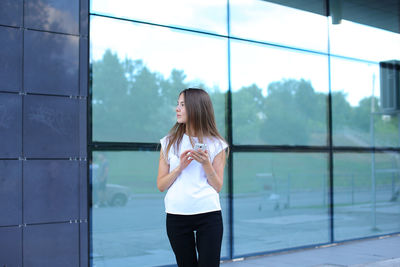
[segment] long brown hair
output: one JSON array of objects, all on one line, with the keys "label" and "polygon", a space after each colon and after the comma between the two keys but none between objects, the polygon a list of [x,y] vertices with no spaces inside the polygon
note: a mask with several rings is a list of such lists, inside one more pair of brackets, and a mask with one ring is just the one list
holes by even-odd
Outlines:
[{"label": "long brown hair", "polygon": [[[205,137],[214,137],[227,143],[217,130],[213,106],[210,97],[207,92],[202,89],[194,88],[187,88],[180,93],[179,96],[183,93],[187,117],[186,123],[176,123],[171,129],[168,134],[168,144],[165,153],[166,157],[173,145],[175,149],[175,153],[177,153],[179,146],[186,131],[186,127],[190,131],[194,132],[189,134],[195,133],[200,143],[202,143]],[[188,136],[192,145],[194,145],[192,136]]]}]

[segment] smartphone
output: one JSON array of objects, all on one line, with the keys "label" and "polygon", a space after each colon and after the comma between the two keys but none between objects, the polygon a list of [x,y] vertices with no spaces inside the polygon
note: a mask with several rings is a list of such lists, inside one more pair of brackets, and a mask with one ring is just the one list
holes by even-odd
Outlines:
[{"label": "smartphone", "polygon": [[202,143],[195,143],[194,149],[197,150],[202,149],[200,150],[204,150],[203,151],[207,149],[207,145]]}]

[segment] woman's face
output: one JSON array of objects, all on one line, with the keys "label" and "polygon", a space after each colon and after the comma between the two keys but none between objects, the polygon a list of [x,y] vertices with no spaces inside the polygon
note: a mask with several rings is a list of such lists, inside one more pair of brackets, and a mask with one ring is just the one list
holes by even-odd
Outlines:
[{"label": "woman's face", "polygon": [[180,94],[176,108],[176,112],[177,120],[178,123],[186,123],[187,121],[187,116],[185,106],[184,97],[184,93]]}]

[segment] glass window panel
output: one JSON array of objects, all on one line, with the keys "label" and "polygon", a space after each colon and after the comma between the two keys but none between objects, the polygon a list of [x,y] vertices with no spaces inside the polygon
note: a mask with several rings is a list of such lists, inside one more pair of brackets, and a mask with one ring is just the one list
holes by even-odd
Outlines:
[{"label": "glass window panel", "polygon": [[397,114],[385,114],[381,108],[379,80],[383,78],[379,74],[379,65],[365,62],[332,57],[331,62],[332,109],[333,129],[333,141],[334,145],[347,146],[358,146],[362,147],[375,146],[399,146],[399,122]]},{"label": "glass window panel", "polygon": [[221,133],[225,133],[224,125],[225,121],[225,92],[228,87],[227,76],[227,39],[185,32],[154,26],[148,26],[139,24],[92,16],[91,25],[91,46],[93,105],[93,141],[115,141],[156,142],[167,133],[176,121],[175,108],[179,92],[188,87],[199,87],[208,91],[213,101],[216,115],[217,125]]},{"label": "glass window panel", "polygon": [[326,121],[328,85],[328,60],[327,56],[284,49],[263,45],[257,45],[244,42],[231,41],[231,70],[233,118],[233,140],[234,144],[303,145],[325,145],[327,138],[327,126]]},{"label": "glass window panel", "polygon": [[352,239],[370,236],[381,235],[400,231],[400,202],[398,201],[400,196],[400,158],[398,153],[384,153],[368,154],[346,153],[335,153],[334,158],[334,238],[336,241]]},{"label": "glass window panel", "polygon": [[331,8],[333,17],[341,22],[338,24],[331,24],[329,29],[330,39],[330,48],[332,54],[375,61],[391,60],[400,58],[400,22],[399,5],[398,1],[366,1],[362,3],[355,3],[352,1],[341,1],[341,6]]},{"label": "glass window panel", "polygon": [[[223,221],[223,237],[221,251],[221,259],[225,259],[229,258],[230,252],[230,246],[231,248],[229,232],[230,226],[229,228],[230,223],[229,218],[229,202],[228,181],[228,168],[226,163],[224,173],[224,181],[223,186],[220,192],[219,193],[220,197],[220,201],[222,213]],[[231,156],[231,154],[228,155]]]},{"label": "glass window panel", "polygon": [[328,23],[327,18],[324,14],[324,1],[320,0],[313,0],[291,1],[287,7],[289,1],[269,1],[251,0],[247,1],[239,0],[231,0],[230,5],[231,35],[235,37],[243,38],[308,49],[327,52],[328,44]]},{"label": "glass window panel", "polygon": [[[157,188],[156,183],[159,152],[141,151],[139,152],[94,152],[91,166],[93,191],[92,226],[93,263],[97,266],[157,266],[175,263],[175,258],[169,243],[165,227],[165,214],[164,199],[165,193],[160,193]],[[224,236],[221,257],[228,257],[228,226],[229,220],[227,216],[227,180],[221,194],[221,205],[223,210],[224,230]],[[108,169],[105,190],[101,189],[101,181],[107,167]]]},{"label": "glass window panel", "polygon": [[205,1],[187,0],[173,0],[169,1],[157,0],[140,1],[124,0],[116,0],[112,1],[104,0],[92,0],[90,9],[91,13],[102,14],[117,17],[149,22],[153,23],[194,29],[226,35],[227,29],[227,0],[209,0]]},{"label": "glass window panel", "polygon": [[235,153],[233,158],[234,206],[234,254],[238,255],[275,250],[321,243],[329,242],[329,214],[328,203],[329,195],[328,190],[327,155],[319,153]]}]

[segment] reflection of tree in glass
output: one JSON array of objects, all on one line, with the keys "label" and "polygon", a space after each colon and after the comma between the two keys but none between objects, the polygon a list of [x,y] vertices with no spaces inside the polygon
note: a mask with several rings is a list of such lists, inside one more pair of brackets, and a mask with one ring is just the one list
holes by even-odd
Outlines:
[{"label": "reflection of tree in glass", "polygon": [[311,139],[318,138],[318,136],[325,133],[326,129],[326,95],[320,93],[316,93],[309,81],[290,79],[272,83],[268,87],[268,94],[265,100],[265,110],[267,119],[261,128],[261,134],[265,142],[275,144],[288,144],[292,145],[299,144],[314,144],[320,142]]},{"label": "reflection of tree in glass", "polygon": [[[107,50],[101,60],[92,63],[93,107],[93,116],[94,140],[101,140],[135,141],[152,142],[156,141],[171,128],[175,121],[175,115],[174,110],[179,92],[188,86],[185,80],[186,76],[182,70],[172,70],[169,78],[165,79],[161,74],[151,71],[145,66],[141,60],[135,60],[127,59],[121,62],[117,55]],[[218,123],[223,123],[224,113],[217,114]],[[220,102],[221,96],[216,94],[216,99]]]},{"label": "reflection of tree in glass", "polygon": [[[94,140],[107,141],[129,141],[156,142],[175,122],[174,108],[176,104],[178,93],[189,86],[184,71],[173,69],[169,77],[165,79],[161,74],[149,70],[141,60],[133,60],[129,59],[121,60],[108,49],[101,60],[92,62],[93,92],[93,124]],[[327,132],[327,94],[315,91],[310,81],[289,79],[269,83],[266,96],[262,94],[262,89],[254,84],[247,87],[243,87],[232,93],[233,105],[233,130],[234,144],[267,144],[312,145],[325,145]],[[355,131],[368,134],[371,110],[371,97],[364,98],[357,107],[351,106],[346,98],[346,94],[342,92],[333,92],[332,97],[334,130],[341,130],[351,128]],[[214,103],[217,124],[220,130],[224,132],[226,108],[225,101],[226,94],[218,88],[207,88],[203,84],[197,85],[207,90]],[[394,120],[388,123],[383,123],[380,119],[375,121],[376,126],[383,127],[384,131],[395,133]],[[375,98],[376,110],[379,110],[378,102]]]},{"label": "reflection of tree in glass", "polygon": [[353,109],[352,116],[353,117],[352,121],[356,127],[363,131],[368,132],[369,132],[370,128],[370,116],[365,115],[370,114],[372,109],[371,106],[373,98],[374,98],[374,106],[373,110],[375,111],[379,111],[378,103],[378,99],[376,97],[367,97],[365,98],[364,98],[360,101],[358,106]]},{"label": "reflection of tree in glass", "polygon": [[326,126],[325,120],[326,116],[325,112],[326,108],[326,94],[315,92],[309,81],[289,79],[269,84],[266,97],[263,95],[261,89],[254,85],[242,88],[233,94],[234,125],[233,128],[235,142],[243,144],[249,143],[266,144],[307,144],[312,142],[313,135],[324,133]]}]

